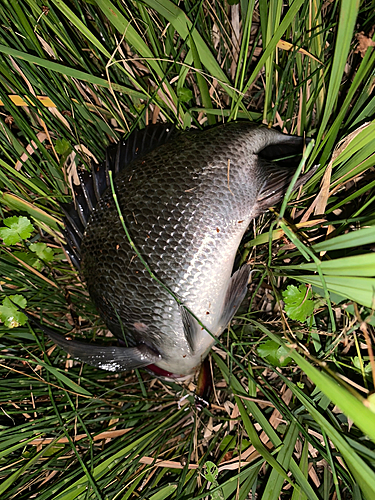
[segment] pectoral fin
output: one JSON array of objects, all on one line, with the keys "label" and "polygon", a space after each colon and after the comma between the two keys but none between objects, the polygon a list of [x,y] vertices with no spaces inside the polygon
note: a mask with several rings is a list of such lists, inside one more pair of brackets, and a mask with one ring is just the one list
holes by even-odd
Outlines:
[{"label": "pectoral fin", "polygon": [[202,329],[199,324],[197,320],[182,306],[180,306],[180,311],[183,324],[184,332],[187,341],[192,352],[194,352],[198,333]]},{"label": "pectoral fin", "polygon": [[226,327],[233,317],[244,298],[246,294],[250,274],[251,270],[250,265],[246,264],[234,273],[229,284],[224,303],[222,314],[220,321],[220,333]]}]

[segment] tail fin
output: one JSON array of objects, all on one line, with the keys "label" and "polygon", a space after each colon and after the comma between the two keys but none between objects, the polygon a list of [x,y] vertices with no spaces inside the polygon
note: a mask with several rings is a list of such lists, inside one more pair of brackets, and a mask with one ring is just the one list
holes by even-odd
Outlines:
[{"label": "tail fin", "polygon": [[[258,153],[259,169],[264,178],[264,183],[258,197],[255,209],[256,211],[255,217],[262,213],[270,207],[281,201],[293,177],[302,157],[303,147],[305,143],[303,137],[291,136],[285,135],[285,142],[280,143],[268,146]],[[294,187],[294,191],[309,180],[316,171],[319,166],[314,166],[305,174],[299,177]],[[310,143],[310,140],[305,141]]]}]

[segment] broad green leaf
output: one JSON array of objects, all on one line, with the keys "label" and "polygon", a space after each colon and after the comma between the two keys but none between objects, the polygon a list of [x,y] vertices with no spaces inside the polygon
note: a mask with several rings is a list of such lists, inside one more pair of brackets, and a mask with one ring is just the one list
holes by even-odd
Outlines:
[{"label": "broad green leaf", "polygon": [[51,262],[54,258],[54,254],[53,250],[44,243],[34,243],[30,244],[30,249],[33,253],[34,251],[38,257],[45,262]]},{"label": "broad green leaf", "polygon": [[71,144],[64,138],[60,138],[62,139],[58,139],[55,144],[55,148],[56,152],[60,155],[64,155],[71,152],[72,150]]},{"label": "broad green leaf", "polygon": [[3,323],[9,328],[14,328],[26,324],[27,320],[25,314],[18,310],[18,306],[24,309],[27,303],[26,299],[22,296],[17,294],[18,295],[12,295],[3,299],[2,306],[0,306],[0,318]]},{"label": "broad green leaf", "polygon": [[286,366],[290,363],[290,359],[288,350],[276,343],[271,340],[266,340],[268,341],[262,343],[258,346],[257,351],[258,355],[266,359],[270,363],[274,366]]},{"label": "broad green leaf", "polygon": [[[370,253],[366,254],[340,258],[337,259],[325,260],[320,263],[320,267],[323,273],[328,275],[349,276],[357,276],[370,277],[375,276],[375,253]],[[307,263],[294,266],[283,266],[278,268],[286,270],[290,269],[316,271],[317,267],[315,263]]]},{"label": "broad green leaf", "polygon": [[0,197],[0,202],[10,208],[16,210],[23,212],[27,212],[34,220],[46,224],[56,231],[60,229],[61,222],[57,219],[53,217],[43,210],[34,204],[22,199],[15,195],[10,193],[4,193],[2,197]]},{"label": "broad green leaf", "polygon": [[4,219],[3,222],[7,227],[0,228],[0,238],[4,239],[4,244],[9,245],[13,245],[21,241],[30,237],[34,229],[28,218],[21,216],[15,216]]},{"label": "broad green leaf", "polygon": [[375,395],[373,392],[368,398],[368,402],[370,410],[375,414]]},{"label": "broad green leaf", "polygon": [[149,498],[149,500],[164,500],[168,498],[170,498],[173,493],[177,488],[177,484],[171,484],[164,487],[156,493]]},{"label": "broad green leaf", "polygon": [[341,235],[313,245],[313,249],[317,252],[324,251],[337,250],[341,250],[347,248],[353,248],[375,243],[375,227],[370,227],[368,228],[364,228]]},{"label": "broad green leaf", "polygon": [[[259,235],[254,239],[246,243],[245,243],[244,247],[247,248],[251,248],[258,245],[262,245],[269,242],[270,232],[268,231]],[[276,229],[272,231],[272,241],[279,239],[284,235],[284,231],[281,229]]]},{"label": "broad green leaf", "polygon": [[217,465],[210,461],[205,462],[205,470],[204,475],[207,481],[212,482],[210,483],[216,484],[216,482],[218,475],[218,469]]},{"label": "broad green leaf", "polygon": [[177,95],[180,101],[185,103],[190,101],[193,97],[193,94],[191,90],[185,87],[181,88],[180,87],[177,91]]},{"label": "broad green leaf", "polygon": [[312,292],[310,287],[309,290],[306,286],[302,285],[298,287],[293,285],[289,285],[286,290],[282,292],[282,296],[285,304],[285,309],[286,313],[291,319],[303,322],[305,322],[308,317],[311,316],[314,310],[314,303],[312,299]]},{"label": "broad green leaf", "polygon": [[37,258],[36,255],[31,252],[27,253],[28,252],[15,251],[11,254],[18,258],[22,261],[40,271],[43,268],[43,264],[40,259]]},{"label": "broad green leaf", "polygon": [[[208,460],[205,464],[204,476],[207,481],[211,483],[211,490],[218,486],[217,476],[218,478],[218,468],[216,464]],[[214,491],[210,491],[211,500],[225,500],[224,495],[221,489],[217,489]]]},{"label": "broad green leaf", "polygon": [[364,373],[371,374],[372,372],[372,368],[370,363],[368,363],[365,365],[364,365],[358,356],[356,356],[352,358],[353,366],[354,366],[359,369],[362,370],[363,367]]}]

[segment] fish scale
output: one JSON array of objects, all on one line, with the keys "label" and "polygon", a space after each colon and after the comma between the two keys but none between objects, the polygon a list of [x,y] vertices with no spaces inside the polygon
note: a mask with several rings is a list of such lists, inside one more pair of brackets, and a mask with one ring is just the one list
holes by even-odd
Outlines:
[{"label": "fish scale", "polygon": [[[55,342],[77,358],[104,369],[116,371],[148,366],[177,378],[193,375],[216,340],[230,321],[246,293],[250,267],[246,265],[232,275],[234,261],[239,244],[251,220],[282,199],[297,164],[291,160],[274,164],[273,157],[302,153],[303,139],[244,122],[234,122],[202,131],[176,132],[166,126],[148,127],[145,132],[137,132],[118,147],[116,154],[108,153],[105,165],[81,177],[81,185],[76,194],[76,208],[66,207],[68,252],[81,269],[91,298],[109,329],[125,343],[124,347],[110,347],[70,341],[55,333],[50,335]],[[116,194],[125,223],[134,244],[156,277],[177,297],[177,302],[160,283],[152,278],[128,240],[114,202],[112,190],[108,187],[108,173],[110,169],[117,172],[114,183]],[[311,172],[298,180],[298,186],[310,176]],[[103,180],[104,167],[107,181]]]}]

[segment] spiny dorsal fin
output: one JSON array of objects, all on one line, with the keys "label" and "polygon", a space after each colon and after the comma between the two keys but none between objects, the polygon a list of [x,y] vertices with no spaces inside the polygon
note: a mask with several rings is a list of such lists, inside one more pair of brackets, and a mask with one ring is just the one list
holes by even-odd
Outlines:
[{"label": "spiny dorsal fin", "polygon": [[80,185],[74,185],[74,203],[60,205],[66,217],[65,224],[66,228],[65,233],[67,243],[65,250],[69,256],[73,256],[72,262],[79,270],[80,264],[80,249],[82,238],[90,216],[106,189],[110,186],[109,171],[113,172],[115,176],[129,165],[133,160],[141,158],[148,153],[169,141],[175,135],[175,129],[172,125],[164,124],[149,125],[143,130],[134,130],[126,140],[122,140],[115,146],[107,147],[105,161],[99,165],[91,164],[91,173],[85,171],[78,174]]},{"label": "spiny dorsal fin", "polygon": [[167,124],[154,124],[156,125],[151,125],[142,130],[135,129],[126,140],[121,141],[117,149],[114,161],[114,169],[116,174],[134,160],[142,157],[156,148],[169,141],[173,137],[176,132],[174,126]]}]

